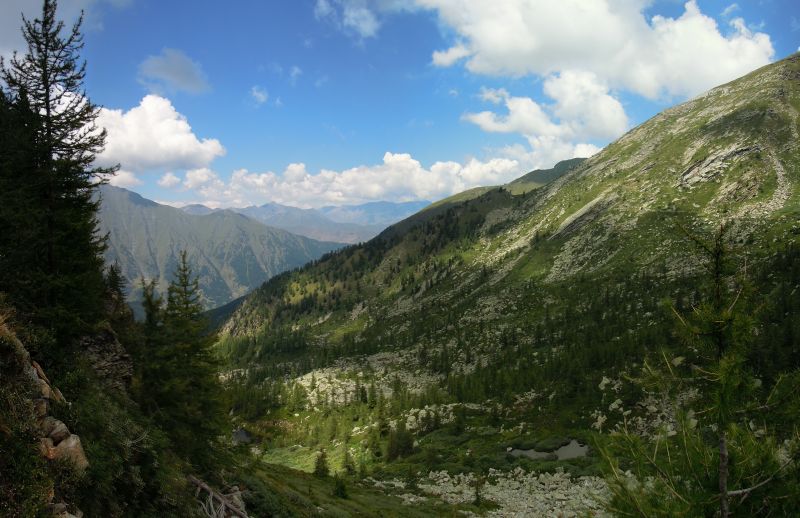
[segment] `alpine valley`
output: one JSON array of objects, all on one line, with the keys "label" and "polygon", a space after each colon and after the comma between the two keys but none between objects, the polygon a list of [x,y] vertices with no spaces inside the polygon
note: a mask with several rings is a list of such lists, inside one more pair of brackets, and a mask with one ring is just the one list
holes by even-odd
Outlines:
[{"label": "alpine valley", "polygon": [[[318,470],[321,458],[360,486],[380,489],[397,502],[392,515],[471,513],[508,516],[578,516],[603,514],[602,500],[618,493],[603,477],[603,461],[617,436],[635,432],[658,452],[658,441],[686,429],[678,415],[703,399],[696,389],[683,385],[677,396],[632,381],[644,375],[643,365],[664,364],[686,376],[703,363],[704,353],[681,338],[681,316],[703,302],[707,276],[705,253],[719,234],[748,278],[747,307],[751,307],[748,356],[766,387],[777,391],[782,370],[799,366],[800,254],[800,137],[800,56],[793,55],[655,116],[588,160],[561,164],[552,171],[529,175],[553,180],[542,187],[521,188],[526,178],[502,187],[475,190],[434,204],[361,245],[345,248],[301,269],[274,277],[245,299],[222,326],[216,348],[228,363],[226,377],[234,392],[233,412],[257,455],[276,466],[268,478],[287,508],[300,515],[322,503],[305,493],[306,479],[292,472]],[[752,430],[775,430],[784,455],[797,455],[796,429],[778,411],[750,420]],[[771,494],[767,483],[753,500],[782,515],[786,486]],[[353,512],[353,507],[325,504],[325,512]]]},{"label": "alpine valley", "polygon": [[[17,40],[0,33],[0,516],[5,517],[517,517],[796,517],[800,508],[800,51],[773,62],[797,33],[773,40],[764,27],[790,26],[789,1],[738,3],[708,14],[708,0],[668,1],[355,1],[194,3],[126,1],[41,2],[35,14],[27,0],[0,4],[0,19],[23,10]],[[625,130],[664,107],[664,96],[686,96],[753,70]]]}]

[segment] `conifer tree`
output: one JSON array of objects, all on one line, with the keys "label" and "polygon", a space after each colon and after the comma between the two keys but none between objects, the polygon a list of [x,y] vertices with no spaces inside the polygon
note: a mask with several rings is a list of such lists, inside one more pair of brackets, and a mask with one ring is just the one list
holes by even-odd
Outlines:
[{"label": "conifer tree", "polygon": [[143,405],[170,436],[175,450],[183,457],[189,459],[202,469],[207,469],[215,464],[216,441],[224,430],[223,390],[217,376],[217,364],[211,352],[213,337],[206,334],[207,323],[203,316],[197,279],[193,274],[189,265],[186,252],[181,251],[173,282],[169,285],[166,304],[156,295],[154,283],[143,283],[143,303],[145,310],[145,324],[146,349],[142,355],[143,367],[142,382]]},{"label": "conifer tree", "polygon": [[771,386],[765,387],[747,361],[755,328],[749,312],[745,310],[745,281],[734,266],[727,240],[728,226],[722,226],[710,242],[689,233],[701,251],[707,272],[707,281],[701,292],[701,299],[691,312],[680,312],[673,307],[679,333],[689,347],[684,350],[685,356],[670,358],[662,352],[663,368],[645,362],[642,378],[635,380],[641,387],[668,396],[675,413],[675,425],[644,438],[625,427],[611,440],[611,448],[602,450],[609,467],[611,495],[608,510],[619,516],[721,516],[788,515],[800,502],[800,468],[796,461],[800,448],[800,434],[792,421],[782,422],[782,407],[795,410],[799,402],[796,389],[800,380],[800,373],[788,364]]},{"label": "conifer tree", "polygon": [[83,42],[81,31],[82,15],[69,31],[56,16],[57,4],[56,0],[44,0],[40,19],[30,20],[23,17],[22,31],[28,48],[24,55],[15,54],[8,63],[0,61],[0,75],[10,97],[22,105],[29,107],[32,133],[24,163],[3,172],[6,183],[17,184],[3,194],[3,204],[11,201],[16,194],[21,212],[15,216],[29,226],[25,241],[13,254],[13,271],[19,290],[10,290],[18,309],[55,334],[56,338],[70,338],[85,330],[86,325],[100,319],[105,288],[102,269],[105,240],[97,234],[96,216],[99,202],[94,195],[97,185],[115,170],[93,167],[96,156],[104,147],[106,133],[94,124],[100,109],[86,97],[83,87],[85,64],[79,60]]}]

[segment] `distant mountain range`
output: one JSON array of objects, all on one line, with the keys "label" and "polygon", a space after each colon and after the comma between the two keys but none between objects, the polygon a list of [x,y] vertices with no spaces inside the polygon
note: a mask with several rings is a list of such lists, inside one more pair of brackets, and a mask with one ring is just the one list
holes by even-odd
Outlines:
[{"label": "distant mountain range", "polygon": [[135,307],[140,297],[139,278],[157,279],[161,293],[165,291],[176,265],[178,255],[181,250],[187,250],[190,262],[199,278],[204,307],[211,308],[222,305],[247,293],[278,273],[300,266],[344,245],[336,242],[324,242],[293,234],[285,230],[267,226],[260,222],[230,210],[182,210],[156,203],[126,189],[105,185],[101,189],[100,231],[109,235],[106,259],[108,263],[118,262],[130,285],[130,300]]},{"label": "distant mountain range", "polygon": [[[267,225],[285,230],[298,235],[318,240],[353,244],[367,241],[378,234],[388,226],[409,217],[431,203],[427,201],[408,202],[400,203],[381,201],[349,206],[329,206],[318,209],[304,209],[273,203],[268,203],[260,206],[226,209],[242,214]],[[220,211],[198,204],[194,204],[183,207],[182,211],[194,215],[206,215]]]}]

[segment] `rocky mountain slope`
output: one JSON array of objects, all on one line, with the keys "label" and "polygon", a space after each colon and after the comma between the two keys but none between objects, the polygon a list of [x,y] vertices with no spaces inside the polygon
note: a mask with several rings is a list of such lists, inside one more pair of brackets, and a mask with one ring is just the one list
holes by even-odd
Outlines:
[{"label": "rocky mountain slope", "polygon": [[[223,325],[218,349],[228,357],[238,416],[263,438],[267,460],[310,471],[320,448],[330,451],[332,464],[344,470],[356,458],[376,477],[365,480],[411,501],[438,502],[471,511],[481,476],[492,490],[509,479],[516,488],[531,489],[514,481],[528,471],[566,471],[574,476],[557,487],[561,495],[575,495],[581,487],[603,494],[595,455],[564,459],[554,454],[572,438],[584,443],[603,439],[598,433],[634,416],[643,429],[669,424],[667,414],[657,401],[635,400],[625,392],[623,381],[648,352],[676,347],[670,314],[663,310],[663,299],[684,307],[697,297],[699,261],[683,230],[704,234],[729,221],[731,242],[739,247],[762,297],[758,312],[760,364],[798,361],[784,346],[797,328],[787,307],[799,307],[796,243],[800,234],[800,125],[800,55],[796,54],[659,114],[540,189],[514,191],[513,185],[483,190],[442,202],[384,231],[370,242],[343,250],[298,271],[280,275],[254,292]],[[535,512],[593,512],[592,498],[566,496],[557,504],[542,503]],[[514,507],[537,497],[497,489],[498,514],[533,511]]]},{"label": "rocky mountain slope", "polygon": [[134,304],[138,299],[137,283],[140,278],[157,279],[161,288],[165,290],[176,264],[179,252],[185,249],[198,275],[205,306],[210,308],[222,305],[248,292],[278,273],[301,266],[343,245],[337,243],[316,241],[265,225],[239,214],[229,211],[218,211],[205,215],[192,215],[175,208],[158,204],[127,190],[107,185],[101,188],[100,232],[109,234],[109,246],[105,256],[108,263],[118,262],[130,284],[130,299]]}]

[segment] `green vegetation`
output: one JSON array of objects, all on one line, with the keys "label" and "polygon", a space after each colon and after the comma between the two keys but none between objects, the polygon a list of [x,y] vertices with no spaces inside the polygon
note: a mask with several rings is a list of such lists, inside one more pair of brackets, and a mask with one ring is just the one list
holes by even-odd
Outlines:
[{"label": "green vegetation", "polygon": [[[705,299],[703,262],[690,252],[682,228],[699,235],[730,220],[729,245],[746,256],[749,289],[738,303],[750,317],[747,348],[741,354],[751,375],[760,379],[759,399],[791,379],[783,375],[800,366],[797,349],[800,272],[797,268],[800,210],[797,200],[798,143],[786,128],[798,129],[793,104],[800,94],[795,81],[800,62],[797,55],[655,117],[592,158],[572,167],[564,180],[516,194],[509,188],[491,189],[432,206],[382,233],[371,242],[327,255],[312,264],[269,281],[239,305],[223,327],[216,348],[228,363],[233,410],[237,420],[258,438],[265,460],[311,472],[317,451],[326,449],[331,470],[345,472],[351,456],[358,468],[347,480],[371,484],[404,480],[413,494],[424,495],[430,471],[474,476],[469,485],[491,470],[512,474],[518,470],[600,477],[605,466],[597,451],[613,450],[626,471],[633,455],[611,443],[609,432],[624,432],[628,423],[642,445],[653,447],[645,435],[665,422],[675,422],[681,413],[654,392],[626,381],[662,355],[711,368],[676,329],[672,307],[683,316]],[[791,404],[754,428],[774,431],[775,444],[796,444]],[[560,460],[546,454],[572,439],[590,445],[588,456]],[[495,472],[487,480],[479,501],[487,505],[486,489],[502,477]],[[731,443],[744,448],[747,436],[730,432]],[[745,487],[745,479],[733,471],[729,487]],[[536,459],[514,452],[515,448],[545,453]],[[733,412],[741,412],[743,401],[732,400]],[[770,449],[752,450],[764,460]],[[768,462],[755,471],[769,474]],[[742,420],[726,421],[741,428]]]},{"label": "green vegetation", "polygon": [[79,61],[82,42],[80,20],[68,31],[56,17],[56,1],[45,0],[40,18],[25,21],[23,29],[29,52],[13,58],[0,72],[5,86],[0,91],[0,358],[0,514],[13,517],[46,516],[67,511],[94,516],[194,516],[200,511],[186,477],[191,473],[219,485],[223,470],[236,466],[232,451],[220,438],[228,431],[221,388],[210,347],[214,340],[201,318],[199,287],[183,254],[163,309],[151,288],[147,323],[137,324],[125,300],[125,280],[118,264],[104,271],[102,255],[107,244],[97,231],[97,188],[113,170],[92,168],[95,155],[102,150],[106,134],[93,126],[99,109],[83,94],[84,65]]},{"label": "green vegetation", "polygon": [[[670,358],[663,354],[663,367],[655,368],[646,362],[638,384],[668,397],[668,404],[674,408],[677,419],[644,438],[625,427],[621,434],[611,440],[611,448],[617,453],[605,452],[609,464],[613,497],[608,507],[618,516],[696,516],[717,514],[721,516],[791,515],[799,503],[800,473],[795,463],[800,445],[796,420],[786,414],[800,405],[796,389],[800,380],[800,371],[796,362],[786,364],[781,371],[753,370],[747,359],[753,356],[753,335],[759,330],[745,308],[750,301],[743,266],[735,269],[727,239],[728,228],[723,225],[710,242],[691,235],[703,253],[708,277],[701,299],[691,312],[675,312],[680,332],[684,335],[686,356]],[[634,470],[635,478],[623,473],[625,468]],[[765,374],[769,374],[769,380],[760,379]]]}]

